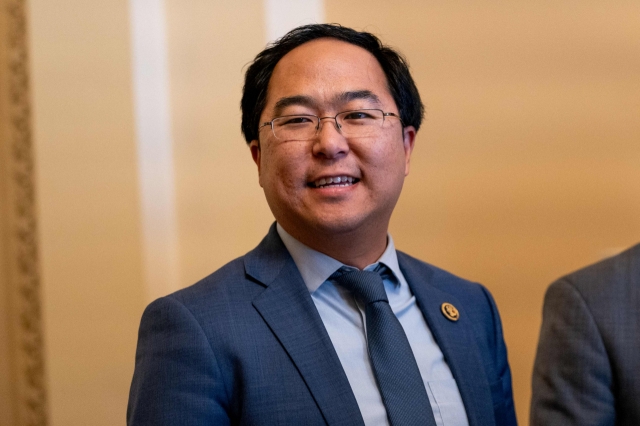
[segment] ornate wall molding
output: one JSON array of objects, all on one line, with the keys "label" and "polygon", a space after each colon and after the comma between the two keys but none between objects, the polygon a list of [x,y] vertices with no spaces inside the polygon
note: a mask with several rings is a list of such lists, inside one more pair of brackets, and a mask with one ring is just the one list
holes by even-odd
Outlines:
[{"label": "ornate wall molding", "polygon": [[3,250],[6,282],[8,289],[1,297],[7,297],[9,331],[11,346],[11,367],[13,383],[12,404],[17,425],[47,425],[47,405],[45,379],[43,334],[40,295],[40,279],[38,253],[37,217],[35,193],[34,157],[31,128],[27,20],[27,6],[25,0],[0,0],[1,46],[0,83],[0,111],[0,146],[2,150],[2,169],[0,179],[4,179],[3,196]]}]

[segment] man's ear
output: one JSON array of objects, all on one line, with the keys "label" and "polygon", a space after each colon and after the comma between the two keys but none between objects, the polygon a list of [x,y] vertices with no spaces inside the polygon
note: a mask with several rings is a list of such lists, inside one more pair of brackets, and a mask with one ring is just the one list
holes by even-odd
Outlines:
[{"label": "man's ear", "polygon": [[256,164],[258,168],[258,172],[260,173],[260,162],[261,154],[259,140],[255,139],[257,140],[252,140],[249,145],[249,146],[253,160]]},{"label": "man's ear", "polygon": [[405,154],[405,176],[409,175],[410,163],[410,159],[414,146],[416,135],[417,132],[413,126],[408,126],[403,128],[403,143]]},{"label": "man's ear", "polygon": [[250,142],[249,146],[253,160],[257,166],[258,170],[259,185],[262,187],[261,160],[261,152],[259,140],[255,139]]}]

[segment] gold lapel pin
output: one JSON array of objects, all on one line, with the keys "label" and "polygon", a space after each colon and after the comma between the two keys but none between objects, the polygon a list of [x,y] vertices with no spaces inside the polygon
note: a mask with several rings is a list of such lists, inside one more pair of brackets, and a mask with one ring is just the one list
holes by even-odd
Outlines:
[{"label": "gold lapel pin", "polygon": [[454,322],[458,320],[460,316],[459,312],[455,306],[454,306],[450,303],[443,303],[441,306],[441,310],[444,316],[449,320]]}]

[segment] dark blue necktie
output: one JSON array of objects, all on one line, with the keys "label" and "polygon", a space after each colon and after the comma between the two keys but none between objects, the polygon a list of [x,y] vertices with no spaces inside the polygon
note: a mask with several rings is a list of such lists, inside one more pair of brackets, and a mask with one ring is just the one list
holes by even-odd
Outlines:
[{"label": "dark blue necktie", "polygon": [[435,426],[435,421],[425,387],[408,340],[400,323],[390,307],[381,276],[379,272],[363,271],[353,271],[342,268],[335,273],[330,278],[353,293],[358,301],[365,306],[366,330],[369,356],[390,424],[394,426],[422,425]]}]

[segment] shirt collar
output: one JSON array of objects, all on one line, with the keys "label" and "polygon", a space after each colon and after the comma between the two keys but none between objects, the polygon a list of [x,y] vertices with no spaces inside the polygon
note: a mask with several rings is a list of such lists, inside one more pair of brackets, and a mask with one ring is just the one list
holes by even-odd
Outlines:
[{"label": "shirt collar", "polygon": [[[353,268],[331,257],[310,248],[299,241],[286,232],[278,223],[276,227],[279,235],[294,261],[310,293],[314,292],[335,272],[342,266]],[[388,233],[387,238],[387,247],[379,259],[374,263],[366,267],[365,270],[372,270],[376,267],[378,263],[382,263],[390,269],[397,278],[402,276],[399,266],[396,251],[392,237]]]}]

